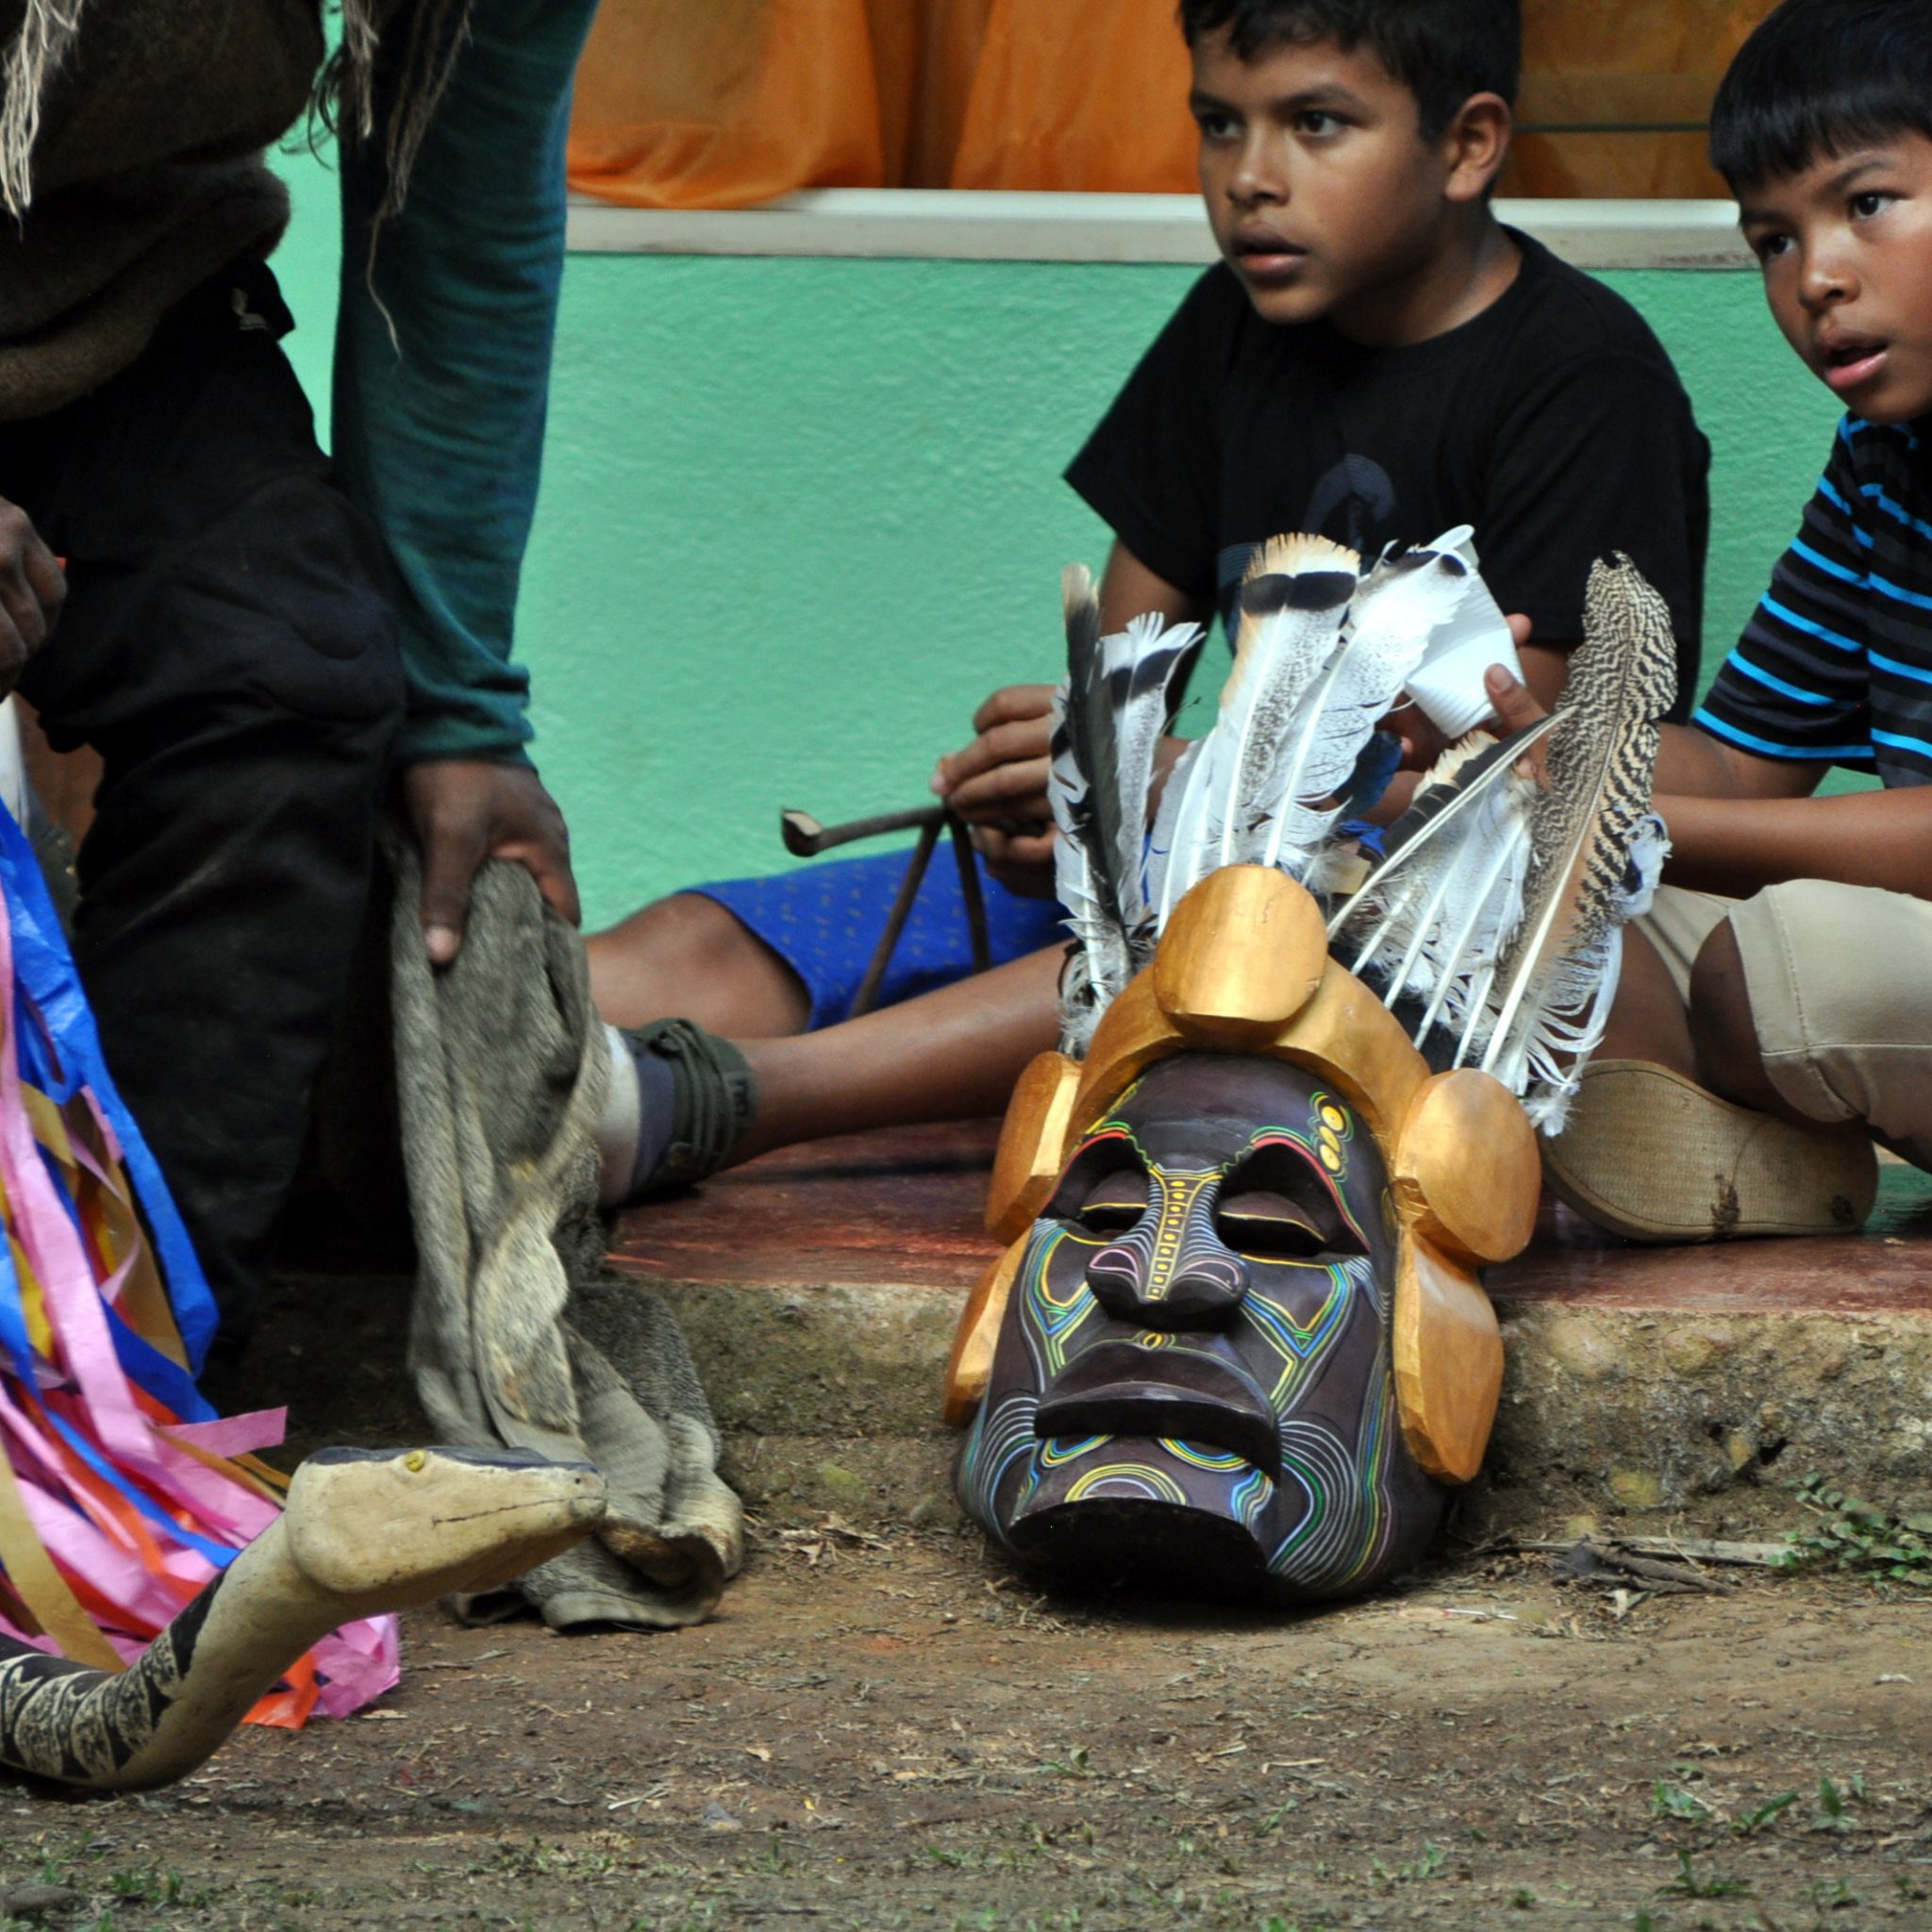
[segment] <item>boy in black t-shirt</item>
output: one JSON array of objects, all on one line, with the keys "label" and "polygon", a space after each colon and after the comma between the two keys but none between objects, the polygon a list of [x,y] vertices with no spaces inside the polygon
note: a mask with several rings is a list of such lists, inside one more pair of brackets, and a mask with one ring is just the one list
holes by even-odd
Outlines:
[{"label": "boy in black t-shirt", "polygon": [[[1504,158],[1519,57],[1515,0],[1182,0],[1181,20],[1192,51],[1204,199],[1224,260],[1200,279],[1066,474],[1117,536],[1100,595],[1107,626],[1155,608],[1175,619],[1227,612],[1253,544],[1286,529],[1312,530],[1371,553],[1394,539],[1420,542],[1461,523],[1474,525],[1484,576],[1503,608],[1531,617],[1526,681],[1545,700],[1561,691],[1591,558],[1624,549],[1667,599],[1679,641],[1681,700],[1695,679],[1707,518],[1707,450],[1666,353],[1623,299],[1494,219],[1488,192]],[[968,818],[1043,816],[1046,686],[1029,685],[991,698],[992,726],[941,769],[943,794]],[[1038,861],[1050,841],[1016,841],[988,838],[999,857]]]},{"label": "boy in black t-shirt", "polygon": [[[1206,206],[1224,259],[1200,279],[1067,474],[1117,534],[1099,592],[1105,628],[1154,610],[1174,621],[1224,611],[1255,543],[1285,529],[1322,531],[1363,551],[1474,525],[1485,575],[1504,608],[1529,614],[1525,679],[1545,703],[1561,691],[1591,559],[1614,548],[1629,552],[1670,604],[1689,691],[1696,658],[1706,530],[1707,450],[1663,349],[1625,302],[1495,220],[1488,196],[1507,149],[1520,50],[1517,0],[1183,0]],[[805,1038],[755,1038],[739,1051],[678,1024],[630,1042],[644,1127],[611,1191],[647,1191],[671,1148],[683,1175],[792,1140],[903,1121],[996,1113],[1026,1058],[1054,1041],[1058,943],[936,993]],[[606,1015],[635,1023],[694,991],[701,1015],[745,1012],[744,1033],[795,1034],[807,1017],[801,974],[731,910],[731,889],[705,889],[715,897],[670,899],[592,943],[593,985]],[[939,764],[933,786],[968,821],[996,878],[1050,895],[1052,830],[1045,800],[1049,684],[997,691],[975,714],[974,741]],[[1418,741],[1427,730],[1407,710],[1396,723]]]}]

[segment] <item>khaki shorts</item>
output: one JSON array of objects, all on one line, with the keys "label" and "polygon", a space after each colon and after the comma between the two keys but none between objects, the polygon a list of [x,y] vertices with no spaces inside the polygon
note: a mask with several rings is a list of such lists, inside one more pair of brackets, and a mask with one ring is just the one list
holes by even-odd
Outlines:
[{"label": "khaki shorts", "polygon": [[1774,885],[1741,902],[1669,887],[1659,889],[1651,912],[1638,921],[1688,1002],[1690,969],[1707,936],[1727,916],[1740,954],[1758,1045],[1768,1077],[1791,1107],[1823,1124],[1862,1120],[1877,1138],[1922,1168],[1932,1169],[1932,903],[1881,890],[1814,880]]}]

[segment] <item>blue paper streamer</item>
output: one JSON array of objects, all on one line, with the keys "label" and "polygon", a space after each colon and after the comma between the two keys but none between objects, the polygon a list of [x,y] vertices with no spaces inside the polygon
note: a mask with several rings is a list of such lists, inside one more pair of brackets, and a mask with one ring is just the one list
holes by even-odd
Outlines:
[{"label": "blue paper streamer", "polygon": [[[109,1074],[90,1008],[39,865],[24,834],[8,813],[0,809],[0,891],[12,936],[16,987],[15,1037],[24,1074],[59,1105],[71,1099],[86,1084],[114,1131],[175,1314],[192,1375],[199,1375],[219,1318],[211,1291],[154,1157]],[[117,1336],[117,1354],[144,1390],[178,1412],[179,1372],[163,1375],[155,1367],[164,1360],[142,1344],[133,1352],[122,1350]],[[49,1041],[59,1062],[58,1071],[45,1053]],[[212,1414],[196,1397],[197,1420]]]}]

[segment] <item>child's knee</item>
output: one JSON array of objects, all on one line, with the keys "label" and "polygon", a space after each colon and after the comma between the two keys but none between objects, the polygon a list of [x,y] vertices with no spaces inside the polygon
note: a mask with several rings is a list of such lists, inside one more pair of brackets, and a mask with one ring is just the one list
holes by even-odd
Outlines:
[{"label": "child's knee", "polygon": [[675,1013],[695,1020],[710,1030],[726,1034],[766,1035],[802,1032],[810,1017],[810,998],[796,972],[729,908],[704,894],[686,891],[654,902],[589,941],[593,995],[604,1017],[623,1026]]},{"label": "child's knee", "polygon": [[698,892],[677,892],[646,906],[627,923],[664,962],[694,979],[707,982],[737,974],[763,956],[767,949],[732,911],[714,899]]},{"label": "child's knee", "polygon": [[1713,1048],[1754,1059],[1767,1089],[1790,1110],[1824,1124],[1863,1122],[1890,1138],[1912,1141],[1932,1137],[1932,982],[1922,964],[1932,942],[1932,904],[1882,891],[1818,879],[1774,885],[1738,906],[1713,934],[1692,977],[1693,1013],[1700,1026],[1709,1024]]}]

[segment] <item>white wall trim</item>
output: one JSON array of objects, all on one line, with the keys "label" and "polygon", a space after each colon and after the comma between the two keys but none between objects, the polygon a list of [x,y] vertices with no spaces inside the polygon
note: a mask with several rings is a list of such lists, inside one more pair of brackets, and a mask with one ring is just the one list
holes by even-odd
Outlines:
[{"label": "white wall trim", "polygon": [[[573,195],[569,213],[568,246],[578,253],[1201,264],[1213,259],[1213,247],[1199,203],[1192,196],[831,189],[805,192],[757,208],[687,211],[631,208]],[[1591,269],[1750,269],[1754,261],[1739,237],[1734,204],[1717,200],[1505,200],[1495,204],[1502,219],[1529,232],[1574,265]]]}]

